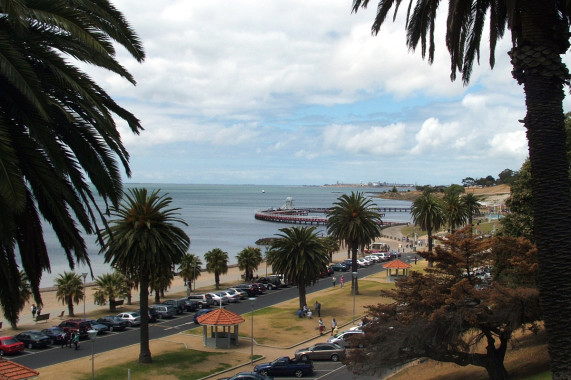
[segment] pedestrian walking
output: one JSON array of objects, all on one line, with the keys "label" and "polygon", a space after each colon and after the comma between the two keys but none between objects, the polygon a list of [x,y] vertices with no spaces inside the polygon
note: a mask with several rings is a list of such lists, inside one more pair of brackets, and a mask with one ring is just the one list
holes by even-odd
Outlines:
[{"label": "pedestrian walking", "polygon": [[332,284],[334,288],[336,285],[336,279],[334,275],[332,278]]},{"label": "pedestrian walking", "polygon": [[414,263],[416,266],[417,262],[417,256],[415,256],[414,259]]},{"label": "pedestrian walking", "polygon": [[333,318],[331,324],[331,334],[333,337],[333,333],[336,327],[337,327],[337,323],[335,319],[336,318]]},{"label": "pedestrian walking", "polygon": [[79,346],[79,333],[76,333],[74,336],[73,341],[74,347],[75,345],[75,350],[78,350]]},{"label": "pedestrian walking", "polygon": [[317,311],[318,317],[321,317],[321,304],[317,301],[316,301],[314,306],[316,313]]},{"label": "pedestrian walking", "polygon": [[31,311],[33,319],[35,319],[36,313],[36,311],[37,309],[35,304],[32,304],[31,309]]},{"label": "pedestrian walking", "polygon": [[338,326],[335,326],[335,327],[332,332],[332,334],[335,338],[338,334]]},{"label": "pedestrian walking", "polygon": [[340,287],[343,288],[345,280],[344,281],[344,276],[342,275],[340,279]]},{"label": "pedestrian walking", "polygon": [[320,334],[320,336],[323,335],[324,328],[324,324],[321,318],[319,318],[318,325],[319,330]]}]

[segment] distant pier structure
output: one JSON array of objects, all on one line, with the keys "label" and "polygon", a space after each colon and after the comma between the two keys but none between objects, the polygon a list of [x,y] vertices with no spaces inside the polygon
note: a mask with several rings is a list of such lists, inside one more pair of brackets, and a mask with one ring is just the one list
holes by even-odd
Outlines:
[{"label": "distant pier structure", "polygon": [[[285,203],[282,207],[258,211],[255,212],[255,218],[260,220],[279,223],[294,224],[319,225],[325,225],[327,222],[327,215],[330,209],[328,208],[296,208],[292,197],[287,197]],[[381,217],[384,217],[384,212],[410,212],[410,208],[384,207],[380,208],[376,206],[376,210],[381,213]],[[387,222],[383,221],[378,224],[384,227],[394,225],[403,224],[398,222]],[[310,214],[323,214],[326,216],[313,216]]]}]

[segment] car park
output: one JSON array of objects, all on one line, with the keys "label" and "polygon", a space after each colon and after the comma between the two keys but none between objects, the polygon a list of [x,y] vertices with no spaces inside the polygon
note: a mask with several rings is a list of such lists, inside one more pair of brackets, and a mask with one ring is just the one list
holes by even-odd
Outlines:
[{"label": "car park", "polygon": [[358,339],[364,336],[363,330],[353,330],[351,331],[346,331],[338,334],[334,337],[329,338],[327,342],[330,343],[335,343],[343,347],[348,348],[352,348],[357,347],[362,348],[364,345],[364,343]]},{"label": "car park", "polygon": [[206,314],[215,310],[216,309],[200,309],[194,314],[193,318],[193,322],[196,324],[198,324],[198,322],[197,318],[202,315]]},{"label": "car park", "polygon": [[12,336],[2,336],[0,339],[0,356],[3,356],[7,354],[15,354],[23,351],[25,347],[23,342],[19,341],[19,340]]},{"label": "car park", "polygon": [[62,328],[58,327],[50,327],[41,330],[41,333],[49,337],[50,339],[50,345],[60,345],[64,343],[66,338],[66,333]]},{"label": "car park", "polygon": [[267,376],[289,376],[302,377],[305,375],[311,375],[314,371],[314,366],[312,361],[303,361],[293,360],[288,357],[280,357],[273,361],[259,364],[254,367],[254,372]]},{"label": "car park", "polygon": [[128,326],[128,322],[116,316],[105,316],[98,319],[97,323],[105,325],[108,327],[109,331],[121,331],[125,330]]},{"label": "car park", "polygon": [[303,348],[295,351],[295,359],[304,361],[307,360],[330,360],[335,362],[340,360],[344,358],[346,354],[345,348],[337,344],[333,343],[319,343],[307,348]]},{"label": "car park", "polygon": [[176,308],[174,306],[166,304],[154,304],[156,305],[152,305],[148,308],[153,309],[157,312],[159,320],[160,319],[171,318],[175,316],[177,312]]},{"label": "car park", "polygon": [[57,326],[63,329],[67,333],[72,334],[79,334],[80,339],[88,338],[88,331],[92,329],[90,323],[86,321],[78,319],[72,319],[66,320],[62,322]]},{"label": "car park", "polygon": [[14,336],[17,340],[23,343],[25,347],[32,348],[40,348],[47,347],[50,343],[50,338],[46,335],[39,331],[33,330],[25,331]]},{"label": "car park", "polygon": [[139,326],[141,322],[141,317],[139,313],[137,312],[122,312],[124,313],[119,313],[117,316],[122,319],[128,322],[129,326],[131,327],[135,326]]}]

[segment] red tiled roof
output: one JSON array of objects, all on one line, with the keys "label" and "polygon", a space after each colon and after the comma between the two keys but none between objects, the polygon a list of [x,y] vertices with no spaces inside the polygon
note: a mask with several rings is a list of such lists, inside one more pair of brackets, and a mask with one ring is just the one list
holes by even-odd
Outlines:
[{"label": "red tiled roof", "polygon": [[225,309],[221,308],[203,315],[197,318],[199,324],[204,325],[217,325],[224,326],[235,325],[245,322],[244,318],[239,315]]},{"label": "red tiled roof", "polygon": [[407,269],[412,267],[412,266],[398,259],[396,259],[394,260],[389,262],[383,265],[383,268],[388,269]]},{"label": "red tiled roof", "polygon": [[0,380],[10,380],[27,379],[39,376],[39,372],[26,367],[20,364],[7,360],[0,358]]}]

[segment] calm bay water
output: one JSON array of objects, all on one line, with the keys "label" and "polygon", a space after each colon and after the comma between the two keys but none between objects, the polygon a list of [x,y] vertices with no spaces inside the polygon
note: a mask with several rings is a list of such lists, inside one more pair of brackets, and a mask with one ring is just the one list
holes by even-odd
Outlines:
[{"label": "calm bay water", "polygon": [[[391,189],[378,188],[364,189],[333,187],[240,185],[188,185],[166,184],[129,184],[125,187],[144,187],[150,190],[161,189],[161,194],[168,193],[173,199],[173,206],[179,208],[180,217],[190,225],[182,227],[192,240],[189,252],[203,257],[204,253],[215,248],[219,248],[228,253],[231,264],[236,263],[236,255],[244,248],[250,245],[255,247],[255,241],[261,238],[274,236],[280,229],[290,225],[255,220],[254,213],[258,210],[281,207],[288,197],[292,197],[296,207],[329,207],[344,193],[349,194],[353,191],[360,191],[369,196],[368,190],[378,192]],[[52,231],[46,225],[44,234],[50,256],[52,271],[43,275],[42,287],[53,286],[53,281],[59,274],[70,270],[65,255]],[[99,247],[92,236],[86,236],[94,277],[111,271],[99,253]],[[371,198],[380,207],[409,207],[411,202]],[[410,214],[399,212],[385,214],[384,221],[410,222]],[[75,272],[90,272],[86,267],[77,266]],[[326,232],[325,226],[319,226],[318,231]]]}]

